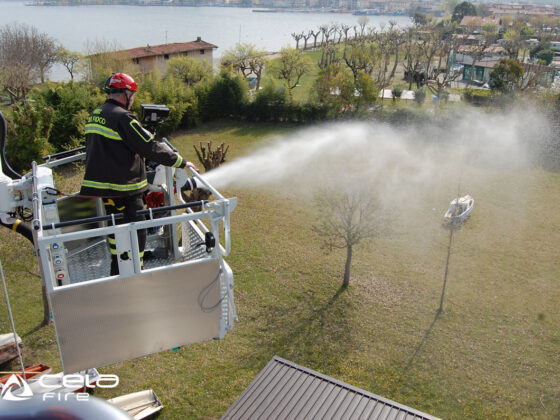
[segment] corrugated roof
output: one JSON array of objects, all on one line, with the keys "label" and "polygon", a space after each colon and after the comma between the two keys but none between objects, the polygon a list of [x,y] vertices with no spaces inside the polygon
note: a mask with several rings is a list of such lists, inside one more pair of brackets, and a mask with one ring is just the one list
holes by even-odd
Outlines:
[{"label": "corrugated roof", "polygon": [[429,415],[347,384],[312,370],[275,356],[258,375],[222,417],[222,419],[349,419],[400,419],[404,420],[421,419],[437,419]]},{"label": "corrugated roof", "polygon": [[189,42],[164,44],[153,46],[140,47],[118,51],[119,54],[127,55],[131,59],[165,55],[166,54],[173,54],[204,49],[211,49],[218,48],[216,45],[200,40]]}]

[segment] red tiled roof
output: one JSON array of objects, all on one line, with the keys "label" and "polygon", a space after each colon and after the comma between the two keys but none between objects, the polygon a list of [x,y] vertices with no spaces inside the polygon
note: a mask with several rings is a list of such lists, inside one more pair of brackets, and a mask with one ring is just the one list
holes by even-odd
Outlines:
[{"label": "red tiled roof", "polygon": [[168,54],[173,54],[182,53],[204,49],[211,49],[218,48],[217,46],[198,39],[197,41],[178,43],[163,44],[161,45],[141,47],[118,51],[119,54],[126,55],[132,59],[163,55]]},{"label": "red tiled roof", "polygon": [[[504,53],[506,50],[502,47],[498,45],[490,45],[483,50],[483,53],[487,54],[494,53]],[[477,52],[479,51],[481,47],[476,45],[465,45],[460,47],[458,50],[461,53],[466,53]]]}]

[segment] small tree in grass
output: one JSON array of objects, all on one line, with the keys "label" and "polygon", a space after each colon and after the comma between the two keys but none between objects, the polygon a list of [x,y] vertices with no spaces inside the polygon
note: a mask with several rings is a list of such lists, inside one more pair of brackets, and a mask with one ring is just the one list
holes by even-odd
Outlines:
[{"label": "small tree in grass", "polygon": [[277,71],[277,75],[279,79],[284,80],[289,93],[297,86],[303,75],[309,72],[311,65],[310,59],[299,50],[291,48],[283,48],[281,51],[279,61],[279,67]]},{"label": "small tree in grass", "polygon": [[426,96],[426,92],[423,88],[419,88],[414,91],[414,100],[418,105],[422,105],[425,100]]},{"label": "small tree in grass", "polygon": [[312,227],[313,231],[319,235],[323,241],[322,248],[329,252],[338,249],[346,249],[346,259],[343,280],[343,287],[349,286],[353,247],[379,234],[380,226],[379,207],[376,202],[365,189],[332,192],[321,191],[314,201],[321,212],[319,222]]},{"label": "small tree in grass", "polygon": [[199,144],[200,149],[196,147],[196,145],[193,146],[199,160],[205,169],[205,171],[208,171],[219,166],[225,162],[227,153],[229,149],[229,145],[226,147],[225,143],[223,143],[214,150],[212,148],[212,141],[206,143],[206,145],[201,142]]},{"label": "small tree in grass", "polygon": [[56,61],[63,65],[67,69],[72,81],[76,75],[78,68],[79,70],[79,65],[80,61],[84,58],[82,54],[78,52],[68,50],[64,48],[58,50],[56,57]]},{"label": "small tree in grass", "polygon": [[392,94],[393,101],[394,103],[396,99],[400,99],[402,95],[403,91],[403,90],[402,86],[396,85],[397,86],[393,86],[392,91],[391,90]]},{"label": "small tree in grass", "polygon": [[[215,149],[212,148],[212,142],[210,141],[205,144],[202,142],[199,143],[199,148],[193,145],[198,158],[205,170],[207,172],[222,165],[222,164],[226,162],[226,156],[230,146],[223,143]],[[187,202],[191,202],[203,200],[208,200],[212,193],[205,188],[198,187],[189,192],[183,191],[181,192],[183,199]],[[197,212],[198,207],[195,208]]]}]

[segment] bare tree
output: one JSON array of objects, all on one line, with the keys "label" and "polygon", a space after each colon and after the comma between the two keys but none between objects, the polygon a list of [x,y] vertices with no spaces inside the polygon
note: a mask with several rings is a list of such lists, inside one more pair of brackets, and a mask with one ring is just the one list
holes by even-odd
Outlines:
[{"label": "bare tree", "polygon": [[312,35],[312,31],[308,31],[308,32],[303,34],[304,44],[303,49],[306,50],[307,48],[308,41],[309,39]]},{"label": "bare tree", "polygon": [[336,24],[332,26],[334,30],[334,32],[338,37],[336,41],[337,44],[341,43],[342,37],[344,34],[344,32],[342,30],[341,25]]},{"label": "bare tree", "polygon": [[232,67],[236,71],[240,73],[246,80],[251,73],[251,68],[249,62],[250,56],[252,55],[255,48],[253,44],[237,43],[234,47],[225,51],[221,59],[220,64],[223,67]]},{"label": "bare tree", "polygon": [[[347,42],[348,40],[348,33],[350,29],[350,26],[345,24],[341,24],[340,29],[341,32],[344,36],[344,42]],[[339,41],[340,43],[340,40]]]},{"label": "bare tree", "polygon": [[373,72],[378,54],[376,48],[375,43],[361,39],[357,39],[346,43],[342,57],[346,65],[352,72],[355,80],[356,80],[360,71],[367,73],[370,76]]},{"label": "bare tree", "polygon": [[256,79],[256,85],[255,89],[258,91],[259,90],[263,71],[268,60],[265,59],[265,54],[266,53],[262,52],[253,56],[249,60],[249,65],[253,74],[255,75]]},{"label": "bare tree", "polygon": [[321,55],[320,60],[318,63],[318,67],[321,69],[325,69],[325,68],[334,64],[340,61],[336,54],[337,48],[331,45],[326,45],[321,48]]},{"label": "bare tree", "polygon": [[394,76],[398,64],[401,45],[404,41],[394,22],[391,22],[389,28],[380,32],[370,31],[370,35],[376,47],[377,53],[372,74],[376,82],[378,88],[383,89],[390,85],[391,81]]},{"label": "bare tree", "polygon": [[1,81],[4,88],[10,96],[12,103],[25,98],[26,94],[37,81],[44,81],[46,73],[54,63],[58,48],[55,40],[46,34],[39,33],[36,27],[13,23],[0,27],[0,65]]},{"label": "bare tree", "polygon": [[39,67],[41,83],[44,83],[46,74],[56,61],[57,55],[60,48],[56,42],[55,39],[44,33],[38,33],[36,39],[35,44],[32,49],[33,58]]},{"label": "bare tree", "polygon": [[369,22],[369,18],[368,18],[365,16],[360,16],[358,19],[358,23],[360,31],[359,32],[359,36],[362,37],[364,36],[366,27]]},{"label": "bare tree", "polygon": [[304,36],[303,32],[299,33],[295,33],[295,32],[291,34],[292,38],[296,41],[296,49],[299,49],[299,42],[303,37]]},{"label": "bare tree", "polygon": [[434,92],[438,98],[442,97],[444,90],[448,87],[450,83],[462,75],[462,69],[454,69],[450,67],[449,57],[460,49],[464,42],[464,38],[453,35],[451,28],[445,26],[435,30],[438,36],[432,38],[435,48],[435,55],[437,63],[432,70],[428,72],[427,86]]},{"label": "bare tree", "polygon": [[328,44],[329,42],[330,36],[332,35],[333,31],[333,26],[323,25],[319,28],[322,35],[322,44]]},{"label": "bare tree", "polygon": [[311,227],[323,240],[323,248],[330,252],[336,249],[346,249],[346,258],[343,279],[343,287],[348,287],[350,280],[350,275],[353,252],[354,247],[364,241],[378,235],[381,226],[378,207],[372,197],[362,191],[344,191],[330,193],[323,191],[315,200],[318,207],[321,211],[319,222]]},{"label": "bare tree", "polygon": [[102,86],[111,73],[121,72],[133,74],[138,70],[128,56],[121,55],[119,52],[122,48],[116,41],[96,40],[86,42],[86,64],[85,68],[86,72],[86,77],[88,81],[98,86]]},{"label": "bare tree", "polygon": [[410,27],[405,30],[403,47],[404,49],[404,60],[403,65],[405,72],[405,80],[409,82],[408,90],[410,90],[414,81],[414,77],[421,68],[421,63],[423,55],[421,46],[417,38],[417,31],[412,27]]},{"label": "bare tree", "polygon": [[317,47],[317,39],[321,32],[320,30],[316,32],[312,30],[309,33],[314,39],[313,49]]},{"label": "bare tree", "polygon": [[[222,165],[222,164],[226,162],[226,156],[229,150],[229,144],[227,148],[224,142],[214,150],[212,148],[212,141],[204,143],[200,141],[199,145],[200,149],[193,145],[198,158],[201,163],[207,172]],[[204,200],[208,200],[212,194],[210,191],[205,188],[199,188],[197,187],[190,191],[181,191],[181,195],[185,202],[192,202]],[[200,211],[200,206],[192,208],[196,211]]]},{"label": "bare tree", "polygon": [[424,56],[425,63],[424,65],[427,77],[431,74],[432,63],[434,60],[434,58],[441,48],[442,38],[440,33],[433,25],[427,26],[427,25],[423,28],[422,35],[423,41],[420,45],[420,47]]},{"label": "bare tree", "polygon": [[518,59],[519,51],[523,47],[524,41],[519,31],[512,28],[507,30],[503,36],[502,42],[501,44],[503,48],[507,51],[509,58]]},{"label": "bare tree", "polygon": [[394,61],[392,69],[388,79],[392,79],[394,76],[399,63],[400,57],[401,48],[405,40],[403,32],[396,27],[396,22],[390,21],[389,24],[389,28],[387,32],[387,37],[389,42],[391,46],[390,48],[394,57]]},{"label": "bare tree", "polygon": [[[526,64],[519,63],[523,68],[523,72],[521,76],[514,85],[514,89],[520,91],[528,91],[533,90],[541,86],[547,86],[547,88],[554,78],[555,70],[551,67],[545,65],[525,63]],[[499,61],[501,65],[503,60]],[[516,59],[509,59],[517,61]]]},{"label": "bare tree", "polygon": [[199,144],[200,149],[193,145],[198,158],[201,163],[207,172],[217,167],[226,162],[226,156],[229,150],[229,145],[226,147],[225,143],[222,143],[217,149],[213,150],[212,147],[212,142],[210,141],[204,145],[201,141]]}]

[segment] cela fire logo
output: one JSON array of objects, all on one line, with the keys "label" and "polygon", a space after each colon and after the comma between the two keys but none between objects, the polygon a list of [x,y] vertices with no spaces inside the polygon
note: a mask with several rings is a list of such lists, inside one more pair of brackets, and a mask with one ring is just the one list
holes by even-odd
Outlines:
[{"label": "cela fire logo", "polygon": [[12,374],[9,378],[5,385],[3,385],[0,397],[5,400],[14,401],[19,401],[26,400],[32,397],[33,393],[31,389],[25,380],[20,376],[16,374]]}]

